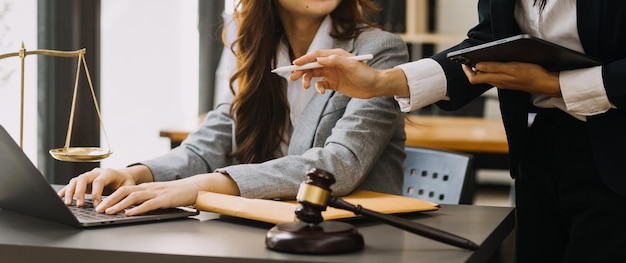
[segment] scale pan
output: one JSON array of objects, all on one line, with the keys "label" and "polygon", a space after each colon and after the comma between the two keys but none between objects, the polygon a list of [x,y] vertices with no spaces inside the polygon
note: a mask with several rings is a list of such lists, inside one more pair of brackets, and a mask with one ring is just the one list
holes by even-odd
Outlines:
[{"label": "scale pan", "polygon": [[110,156],[113,153],[109,150],[105,150],[101,148],[93,147],[70,147],[68,148],[61,148],[51,149],[49,152],[52,157],[60,161],[79,162],[97,162],[106,158]]}]

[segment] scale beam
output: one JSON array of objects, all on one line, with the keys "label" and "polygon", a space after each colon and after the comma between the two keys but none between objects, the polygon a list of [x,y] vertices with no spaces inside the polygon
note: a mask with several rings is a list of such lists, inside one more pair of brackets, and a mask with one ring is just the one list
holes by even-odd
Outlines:
[{"label": "scale beam", "polygon": [[[39,55],[61,57],[78,57],[78,64],[76,73],[76,77],[70,114],[65,144],[64,148],[51,149],[49,152],[54,158],[61,161],[82,162],[96,162],[109,157],[112,153],[107,134],[105,129],[93,86],[85,58],[86,49],[82,49],[74,51],[42,50],[37,50],[27,51],[24,47],[24,42],[18,52],[0,54],[0,60],[5,58],[14,57],[20,57],[21,61],[20,115],[20,133],[19,144],[22,149],[23,147],[24,97],[24,71],[25,57],[28,55]],[[107,149],[96,147],[70,147],[70,145],[75,109],[81,65],[83,65],[90,89],[93,101],[107,144]]]}]

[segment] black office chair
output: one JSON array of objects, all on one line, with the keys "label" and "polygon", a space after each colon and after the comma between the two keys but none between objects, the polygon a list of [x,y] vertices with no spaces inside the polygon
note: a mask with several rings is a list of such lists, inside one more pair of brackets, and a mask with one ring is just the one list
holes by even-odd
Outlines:
[{"label": "black office chair", "polygon": [[406,151],[407,157],[404,163],[404,184],[403,195],[406,196],[426,200],[440,204],[472,204],[475,190],[475,176],[472,166],[473,155],[456,152],[418,147],[406,146]]}]

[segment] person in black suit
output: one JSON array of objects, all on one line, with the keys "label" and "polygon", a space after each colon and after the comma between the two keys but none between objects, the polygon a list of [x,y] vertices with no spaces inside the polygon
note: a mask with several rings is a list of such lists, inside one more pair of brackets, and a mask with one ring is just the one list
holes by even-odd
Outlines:
[{"label": "person in black suit", "polygon": [[[516,262],[626,262],[626,153],[626,21],[626,0],[478,0],[479,23],[467,33],[468,38],[461,43],[430,58],[422,59],[385,70],[373,70],[362,63],[344,58],[351,55],[341,50],[319,50],[293,61],[298,65],[318,60],[325,68],[293,72],[291,79],[304,78],[304,87],[308,88],[311,77],[325,77],[315,85],[319,92],[331,89],[353,97],[366,98],[377,96],[395,95],[403,111],[410,111],[434,103],[444,110],[456,110],[494,86],[498,88],[501,113],[508,138],[512,177],[516,179]],[[478,63],[475,67],[462,66],[445,58],[448,52],[515,35],[522,33],[530,34],[587,54],[602,61],[600,66],[551,73],[538,65],[516,62],[501,63],[493,62]]]}]

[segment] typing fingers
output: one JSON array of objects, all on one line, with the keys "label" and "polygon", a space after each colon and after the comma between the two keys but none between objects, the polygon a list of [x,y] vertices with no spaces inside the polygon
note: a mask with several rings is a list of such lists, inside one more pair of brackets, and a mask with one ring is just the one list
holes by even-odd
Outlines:
[{"label": "typing fingers", "polygon": [[89,183],[84,178],[75,178],[76,180],[74,197],[76,198],[76,204],[77,206],[82,207],[85,203],[85,194],[89,191],[88,187]]},{"label": "typing fingers", "polygon": [[73,202],[74,197],[77,203],[75,204],[78,206],[83,206],[85,199],[85,194],[91,191],[90,186],[91,182],[95,176],[97,176],[99,172],[99,168],[95,168],[94,170],[84,173],[78,176],[71,179],[65,187],[61,189],[58,193],[59,196],[64,198],[64,203],[67,205],[71,205]]},{"label": "typing fingers", "polygon": [[102,200],[104,189],[114,183],[119,174],[116,170],[110,169],[101,169],[97,177],[94,178],[92,182],[92,201],[94,206],[98,206]]},{"label": "typing fingers", "polygon": [[113,193],[106,198],[101,200],[101,202],[97,205],[95,205],[95,210],[100,213],[113,214],[119,213],[125,209],[141,202],[138,198],[137,194],[134,193],[140,189],[136,186],[122,186]]},{"label": "typing fingers", "polygon": [[167,196],[167,192],[157,188],[158,183],[149,183],[145,185],[125,186],[121,187],[112,194],[106,198],[96,207],[96,211],[100,213],[112,214],[116,214],[123,211],[127,216],[139,215],[160,208],[169,207],[167,201],[163,199],[160,195],[164,195]]},{"label": "typing fingers", "polygon": [[58,192],[59,197],[63,198],[66,205],[72,205],[74,193],[76,181],[75,178],[74,178],[69,181],[67,185],[60,190]]}]

